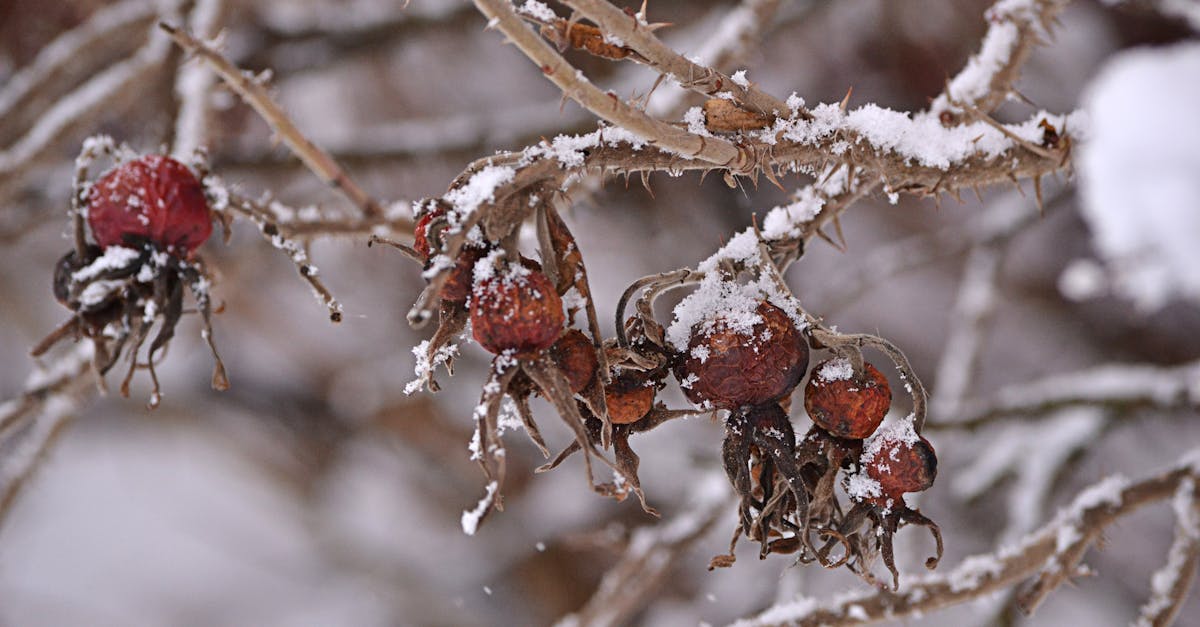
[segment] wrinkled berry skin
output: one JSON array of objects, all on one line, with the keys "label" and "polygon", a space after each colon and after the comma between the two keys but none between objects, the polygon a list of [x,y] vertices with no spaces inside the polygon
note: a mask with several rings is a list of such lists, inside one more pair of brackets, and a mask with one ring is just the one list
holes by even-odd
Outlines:
[{"label": "wrinkled berry skin", "polygon": [[543,273],[522,268],[520,272],[500,272],[476,285],[472,293],[471,320],[475,340],[488,351],[497,354],[511,350],[520,355],[527,355],[549,348],[562,334],[565,321],[562,302],[553,285]]},{"label": "wrinkled berry skin", "polygon": [[657,390],[653,384],[648,385],[643,377],[626,373],[614,378],[605,388],[605,400],[611,423],[616,424],[630,424],[636,422],[646,415],[653,406]]},{"label": "wrinkled berry skin", "polygon": [[917,441],[911,444],[899,439],[887,441],[882,446],[865,465],[867,476],[879,482],[882,494],[877,500],[884,504],[889,500],[900,503],[903,494],[924,491],[933,485],[937,474],[937,458],[932,445],[922,436]]},{"label": "wrinkled berry skin", "polygon": [[886,378],[872,365],[865,362],[862,376],[833,380],[827,380],[821,376],[824,366],[831,361],[826,361],[815,366],[804,391],[804,406],[813,422],[838,438],[859,439],[868,437],[879,427],[891,404],[891,390]]},{"label": "wrinkled berry skin", "polygon": [[[764,301],[756,309],[762,320],[753,326],[748,335],[728,329],[719,318],[708,336],[694,330],[687,350],[674,372],[681,383],[695,377],[683,391],[689,400],[699,405],[707,401],[718,409],[735,409],[742,406],[763,404],[780,399],[791,391],[803,377],[809,361],[809,350],[805,340],[784,311]],[[708,352],[703,361],[697,354],[697,346]]]},{"label": "wrinkled berry skin", "polygon": [[185,165],[169,157],[158,155],[147,155],[119,165],[95,182],[88,194],[87,220],[96,244],[103,250],[115,245],[135,247],[146,241],[166,251],[188,258],[211,235],[212,227],[210,212],[202,185]]},{"label": "wrinkled berry skin", "polygon": [[550,354],[555,363],[567,378],[572,392],[578,394],[590,386],[595,378],[598,367],[598,362],[595,349],[591,340],[581,331],[577,329],[570,329],[551,347]]}]

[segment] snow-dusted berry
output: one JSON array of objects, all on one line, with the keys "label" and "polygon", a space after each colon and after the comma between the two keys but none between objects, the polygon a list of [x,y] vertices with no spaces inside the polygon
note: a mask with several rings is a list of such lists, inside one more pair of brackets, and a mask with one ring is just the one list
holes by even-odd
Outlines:
[{"label": "snow-dusted berry", "polygon": [[923,437],[914,438],[888,438],[875,447],[868,447],[870,457],[864,462],[867,476],[878,483],[880,495],[872,499],[882,504],[902,502],[902,494],[924,491],[933,485],[937,472],[937,458],[932,445]]},{"label": "snow-dusted berry", "polygon": [[598,362],[596,352],[592,342],[583,332],[577,329],[570,329],[551,347],[550,354],[555,363],[566,377],[573,393],[580,393],[588,387],[594,381],[598,367]]},{"label": "snow-dusted berry", "polygon": [[804,406],[813,422],[833,435],[841,438],[860,439],[870,436],[880,425],[890,406],[891,392],[886,378],[872,364],[864,363],[863,373],[855,377],[849,361],[840,357],[820,363],[814,367],[804,392]]},{"label": "snow-dusted berry", "polygon": [[719,316],[709,324],[703,323],[693,328],[687,351],[676,369],[676,377],[684,383],[683,390],[688,399],[697,404],[708,402],[716,408],[731,409],[746,405],[758,405],[777,400],[788,394],[803,377],[808,365],[809,351],[804,338],[784,311],[764,301],[755,309],[759,320],[751,325],[736,325]]},{"label": "snow-dusted berry", "polygon": [[147,155],[121,164],[107,173],[93,185],[88,195],[87,218],[94,240],[102,250],[114,245],[136,247],[148,242],[165,251],[188,257],[210,237],[212,229],[210,212],[203,186],[187,166],[169,157],[161,155]]},{"label": "snow-dusted berry", "polygon": [[472,292],[471,317],[474,339],[488,351],[497,354],[507,351],[515,351],[518,355],[532,353],[549,348],[562,334],[565,321],[562,302],[553,285],[543,273],[518,265],[509,264],[476,284]]},{"label": "snow-dusted berry", "polygon": [[635,375],[627,372],[613,378],[611,382],[605,386],[605,400],[611,422],[615,424],[630,424],[636,422],[646,415],[653,406],[656,393],[656,388],[651,381],[649,385],[645,377]]}]

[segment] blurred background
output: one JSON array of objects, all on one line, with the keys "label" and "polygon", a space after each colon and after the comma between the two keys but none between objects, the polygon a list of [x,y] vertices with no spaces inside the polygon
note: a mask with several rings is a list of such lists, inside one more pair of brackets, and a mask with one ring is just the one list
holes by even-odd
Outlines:
[{"label": "blurred background", "polygon": [[[553,472],[533,475],[542,458],[524,437],[510,437],[506,506],[472,537],[462,534],[458,518],[482,496],[484,481],[466,449],[490,356],[471,343],[438,394],[402,392],[413,376],[412,347],[430,334],[409,329],[404,315],[423,286],[419,267],[390,249],[367,248],[364,237],[313,237],[309,249],[328,286],[345,306],[345,322],[333,326],[285,256],[265,243],[251,223],[237,221],[228,246],[215,237],[200,250],[217,274],[215,336],[233,385],[221,394],[208,388],[211,360],[194,315],[185,319],[162,367],[163,406],[148,412],[146,377],[137,377],[131,397],[88,394],[75,419],[25,486],[0,531],[0,625],[544,625],[585,607],[639,529],[657,524],[633,502],[614,503],[588,491],[578,455]],[[879,333],[902,348],[936,396],[963,281],[983,250],[999,263],[986,282],[994,297],[973,336],[983,345],[966,398],[987,400],[1003,389],[1112,362],[1175,367],[1200,358],[1200,310],[1186,298],[1141,308],[1112,291],[1072,180],[1046,181],[1046,207],[1039,212],[1031,187],[986,190],[955,200],[865,198],[844,215],[845,253],[816,240],[787,278],[807,308],[841,330]],[[303,131],[338,158],[375,197],[398,203],[436,195],[474,158],[596,126],[593,117],[567,101],[465,1],[435,0],[227,0],[210,3],[229,58],[253,72],[271,70],[277,97]],[[71,246],[66,216],[74,158],[84,137],[104,132],[146,153],[173,141],[176,66],[184,61],[136,2],[0,0],[0,95],[74,30],[126,19],[58,70],[57,89],[0,115],[0,399],[17,398],[35,364],[28,349],[68,315],[50,293],[52,265]],[[1089,407],[929,432],[942,464],[939,479],[920,506],[946,533],[945,567],[1018,538],[1047,520],[1081,488],[1111,473],[1145,477],[1200,442],[1194,403],[1151,407]],[[730,65],[781,99],[794,91],[811,103],[840,101],[852,87],[851,103],[920,111],[980,45],[988,2],[968,0],[802,2],[783,2],[767,30]],[[731,189],[717,176],[653,174],[653,195],[621,178],[580,187],[568,218],[587,262],[606,334],[621,290],[642,275],[693,265],[787,195],[764,181]],[[736,519],[732,500],[711,525],[671,553],[665,576],[623,606],[618,623],[657,625],[723,624],[799,594],[819,597],[865,585],[847,572],[793,565],[786,555],[759,561],[748,544],[733,568],[708,573],[708,559],[725,551]],[[916,624],[1110,625],[1128,623],[1148,594],[1150,576],[1163,562],[1175,523],[1167,506],[1128,517],[1086,561],[1099,574],[1057,591],[1032,619],[1018,616],[1004,595],[922,618]],[[1069,5],[1053,43],[1036,51],[1016,88],[1035,106],[1011,101],[997,115],[1005,121],[1078,108],[1102,66],[1126,48],[1171,45],[1195,35],[1185,22],[1136,4],[1116,8],[1087,0]],[[270,137],[269,128],[232,94],[216,86],[207,143],[213,170],[239,191],[335,215],[347,206]],[[720,464],[721,424],[699,416],[635,438],[644,489],[667,523],[689,514]],[[649,20],[673,23],[659,35],[685,55],[699,54],[737,3],[711,0],[654,0]],[[649,91],[656,75],[642,67],[567,53],[592,80],[626,98]],[[155,61],[97,107],[84,109],[89,82],[135,57]],[[908,530],[897,537],[902,576],[918,574],[931,545],[923,531]],[[545,406],[535,408],[553,450],[571,437]],[[1020,225],[978,248],[989,216],[1014,216]],[[1200,603],[1191,599],[1178,624],[1200,626]],[[653,98],[700,104],[664,86]],[[685,406],[676,388],[661,396],[673,407]],[[49,137],[31,136],[61,116]],[[810,181],[788,176],[789,191]]]}]

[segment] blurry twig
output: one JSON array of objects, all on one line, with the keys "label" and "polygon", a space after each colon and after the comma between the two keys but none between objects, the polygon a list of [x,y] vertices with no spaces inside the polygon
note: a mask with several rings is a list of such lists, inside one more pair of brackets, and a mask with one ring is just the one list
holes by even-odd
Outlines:
[{"label": "blurry twig", "polygon": [[1142,607],[1139,618],[1134,625],[1138,627],[1165,627],[1172,624],[1179,613],[1192,585],[1200,559],[1200,499],[1197,495],[1195,480],[1189,479],[1183,482],[1177,490],[1173,502],[1176,519],[1175,539],[1168,553],[1167,562],[1151,578],[1152,595]]},{"label": "blurry twig", "polygon": [[560,619],[559,625],[598,626],[623,624],[653,600],[656,592],[670,574],[675,564],[729,509],[732,500],[727,481],[718,473],[710,473],[704,476],[693,478],[693,489],[687,511],[670,522],[640,528],[634,532],[622,557],[604,576],[596,591],[586,604],[576,612]]},{"label": "blurry twig", "polygon": [[955,417],[929,423],[930,429],[973,429],[1015,415],[1037,415],[1068,406],[1091,405],[1126,410],[1139,407],[1153,407],[1163,409],[1200,407],[1200,361],[1192,361],[1178,366],[1168,367],[1140,364],[1112,364],[1098,366],[1065,374],[1045,376],[1035,381],[1003,388],[989,398],[965,403]]},{"label": "blurry twig", "polygon": [[219,52],[204,42],[197,39],[185,30],[161,21],[158,26],[170,35],[179,46],[202,59],[269,124],[276,134],[322,181],[341,192],[366,216],[376,216],[383,212],[378,203],[370,196],[338,165],[336,161],[305,137],[281,108],[275,103],[262,84],[262,78],[248,74],[235,66]]}]

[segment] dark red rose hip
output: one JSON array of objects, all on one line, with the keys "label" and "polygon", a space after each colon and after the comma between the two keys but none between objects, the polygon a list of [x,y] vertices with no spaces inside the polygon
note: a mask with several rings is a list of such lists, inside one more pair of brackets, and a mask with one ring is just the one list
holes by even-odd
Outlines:
[{"label": "dark red rose hip", "polygon": [[854,377],[849,361],[844,359],[834,359],[825,361],[815,366],[804,391],[804,406],[813,422],[833,435],[841,438],[860,439],[868,437],[879,427],[890,406],[891,392],[886,378],[872,364],[864,363],[863,374]]},{"label": "dark red rose hip", "polygon": [[474,338],[487,350],[496,354],[511,350],[519,354],[528,354],[549,348],[562,334],[565,321],[562,302],[553,285],[543,273],[519,266],[510,266],[477,283],[472,291],[471,320]]},{"label": "dark red rose hip", "polygon": [[133,246],[145,241],[185,257],[189,256],[211,235],[212,227],[210,212],[202,185],[187,166],[169,157],[160,155],[147,155],[119,165],[94,183],[88,194],[87,219],[94,239],[102,250],[112,246]]},{"label": "dark red rose hip", "polygon": [[808,365],[809,351],[804,338],[784,311],[769,303],[761,302],[755,311],[762,319],[749,330],[732,329],[723,318],[717,318],[707,333],[694,328],[687,352],[675,372],[688,399],[699,404],[708,401],[716,408],[733,409],[741,406],[762,404],[779,399],[789,393],[803,377]]}]

